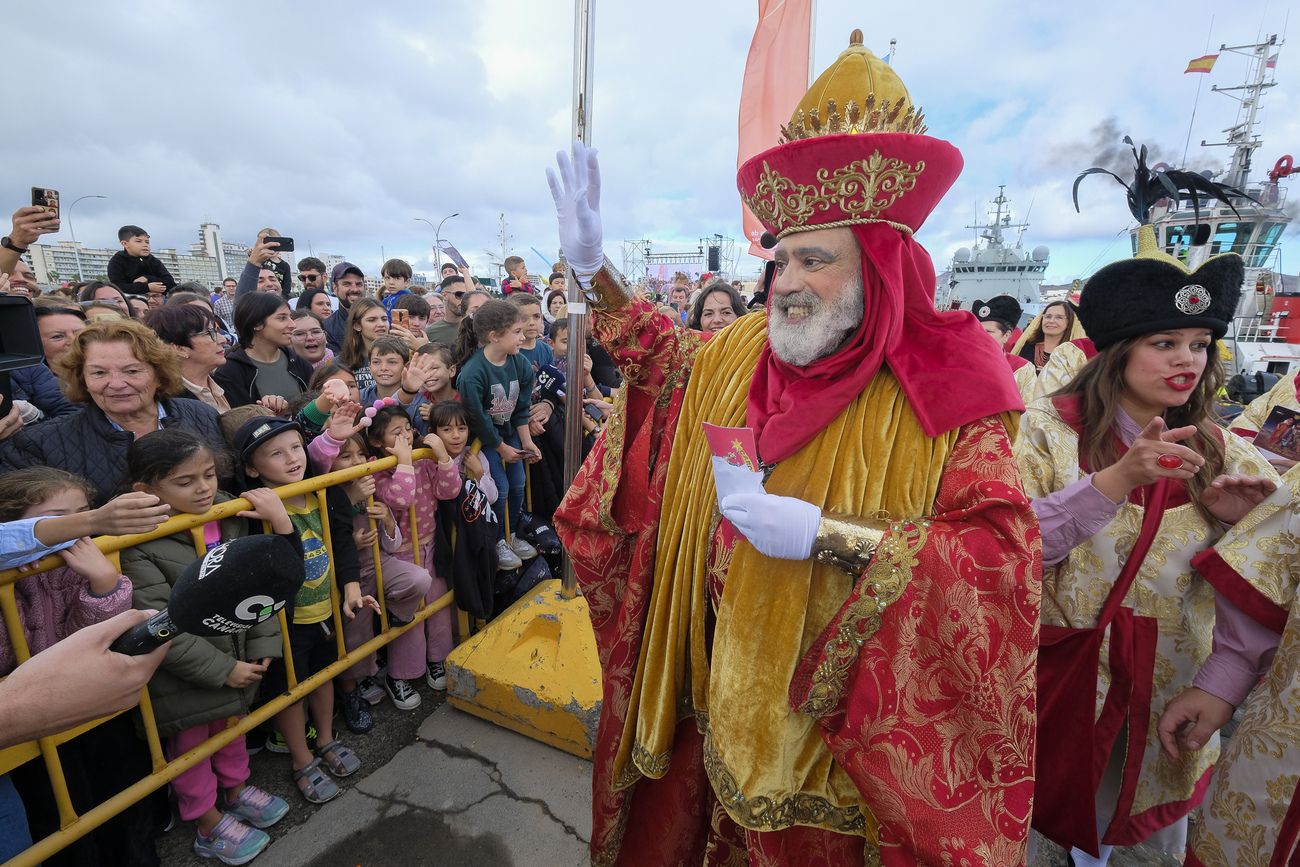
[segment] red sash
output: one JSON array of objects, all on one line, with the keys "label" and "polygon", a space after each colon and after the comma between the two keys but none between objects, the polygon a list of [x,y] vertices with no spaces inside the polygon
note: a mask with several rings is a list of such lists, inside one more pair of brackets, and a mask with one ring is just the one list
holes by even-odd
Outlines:
[{"label": "red sash", "polygon": [[[1042,624],[1038,657],[1038,728],[1035,799],[1031,826],[1066,849],[1075,846],[1096,856],[1098,852],[1097,818],[1094,799],[1122,725],[1129,721],[1129,753],[1140,757],[1144,750],[1150,710],[1151,684],[1158,627],[1156,619],[1138,616],[1122,604],[1157,533],[1165,511],[1186,490],[1176,491],[1168,479],[1147,487],[1144,517],[1138,539],[1124,564],[1094,627],[1081,629]],[[1108,625],[1110,629],[1109,665],[1112,681],[1100,717],[1095,714],[1100,651]],[[1109,832],[1127,824],[1133,793],[1122,791]],[[1077,407],[1068,397],[1054,400],[1063,419],[1078,431]]]}]

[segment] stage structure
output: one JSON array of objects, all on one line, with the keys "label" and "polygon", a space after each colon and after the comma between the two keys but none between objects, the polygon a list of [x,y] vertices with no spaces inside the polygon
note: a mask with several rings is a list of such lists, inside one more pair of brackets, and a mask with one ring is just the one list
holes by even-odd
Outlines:
[{"label": "stage structure", "polygon": [[736,274],[739,263],[739,248],[734,239],[717,234],[700,238],[695,249],[682,249],[680,244],[642,239],[625,240],[622,244],[622,271],[631,283],[644,285],[658,291],[671,283],[674,275],[679,272],[686,274],[692,282],[707,272],[730,279]]}]

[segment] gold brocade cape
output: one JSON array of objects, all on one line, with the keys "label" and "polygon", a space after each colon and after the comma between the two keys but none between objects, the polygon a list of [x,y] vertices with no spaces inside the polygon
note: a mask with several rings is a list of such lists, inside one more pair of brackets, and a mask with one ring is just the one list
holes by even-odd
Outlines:
[{"label": "gold brocade cape", "polygon": [[[854,577],[812,560],[790,561],[764,557],[742,538],[731,551],[712,551],[719,520],[709,449],[700,424],[745,425],[749,385],[766,338],[766,313],[746,315],[711,339],[697,354],[688,384],[668,469],[646,627],[613,777],[622,788],[642,776],[661,778],[668,768],[676,723],[693,714],[705,738],[705,765],[720,801],[738,823],[761,831],[801,824],[874,837],[874,825],[853,781],[834,761],[813,718],[791,710],[787,695],[795,667],[851,593]],[[795,497],[843,515],[911,517],[929,515],[957,430],[932,438],[926,437],[893,375],[883,368],[863,393],[808,445],[778,465],[764,487],[769,493]],[[726,582],[713,637],[712,660],[706,647],[707,581],[710,564],[725,570]]]},{"label": "gold brocade cape", "polygon": [[[1199,751],[1184,751],[1177,762],[1164,755],[1156,729],[1165,706],[1191,683],[1211,651],[1216,592],[1190,565],[1194,556],[1213,545],[1222,529],[1207,522],[1190,502],[1166,509],[1156,536],[1124,601],[1135,615],[1155,620],[1158,628],[1152,667],[1146,685],[1149,709],[1144,747],[1119,741],[1114,749],[1124,751],[1124,788],[1133,792],[1126,814],[1118,816],[1114,825],[1136,839],[1103,839],[1118,845],[1132,845],[1179,818],[1193,807],[1219,754],[1219,734],[1214,732]],[[1116,579],[1139,534],[1145,508],[1129,499],[1104,528],[1072,549],[1065,559],[1043,569],[1042,623],[1075,628],[1094,626]],[[1026,409],[1014,448],[1026,493],[1035,498],[1045,497],[1087,476],[1079,461],[1079,438],[1050,399],[1040,399]],[[1238,436],[1226,434],[1224,473],[1278,478],[1256,450]],[[1102,644],[1094,715],[1100,718],[1112,687],[1129,688],[1112,682],[1109,643]]]}]

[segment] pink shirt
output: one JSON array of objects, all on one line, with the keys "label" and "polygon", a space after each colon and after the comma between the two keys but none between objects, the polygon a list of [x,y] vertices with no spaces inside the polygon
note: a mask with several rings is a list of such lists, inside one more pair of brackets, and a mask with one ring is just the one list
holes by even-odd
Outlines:
[{"label": "pink shirt", "polygon": [[[116,586],[108,595],[98,596],[92,593],[85,578],[67,566],[21,579],[15,585],[16,602],[29,650],[33,655],[51,646],[79,629],[108,619],[131,608],[132,586],[128,578],[120,575]],[[17,659],[7,633],[0,628],[0,675],[6,675],[17,666]]]},{"label": "pink shirt", "polygon": [[[436,521],[436,501],[453,499],[460,493],[462,482],[458,468],[454,460],[443,463],[424,460],[416,462],[414,466],[400,465],[393,469],[375,474],[376,496],[392,509],[405,541],[402,547],[403,552],[416,541],[425,545],[433,538]],[[419,532],[417,541],[409,526],[409,506],[415,505]]]}]

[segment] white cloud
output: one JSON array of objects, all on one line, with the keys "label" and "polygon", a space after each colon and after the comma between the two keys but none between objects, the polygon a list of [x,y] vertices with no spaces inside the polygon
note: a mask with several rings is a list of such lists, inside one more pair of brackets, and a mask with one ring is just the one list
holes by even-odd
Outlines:
[{"label": "white cloud", "polygon": [[[59,187],[66,203],[89,192],[110,197],[81,203],[74,215],[79,240],[108,246],[123,222],[144,225],[160,247],[186,247],[203,219],[214,219],[234,241],[269,223],[299,239],[299,249],[345,254],[371,272],[384,252],[427,265],[432,232],[414,216],[437,220],[456,211],[443,233],[480,263],[496,245],[498,215],[505,212],[517,251],[555,252],[554,219],[543,173],[569,136],[573,4],[559,0],[405,1],[360,6],[335,0],[310,4],[127,2],[108,5],[75,0],[57,4],[29,4],[7,17],[6,66],[24,73],[25,100],[0,148],[7,166],[0,193],[15,208],[33,185]],[[966,171],[921,234],[939,261],[974,236],[965,226],[1004,183],[1018,215],[1033,205],[1026,242],[1053,246],[1052,282],[1065,282],[1126,249],[1123,195],[1098,177],[1084,182],[1076,215],[1069,186],[1099,153],[1098,133],[1114,130],[1180,158],[1198,77],[1181,74],[1187,60],[1203,53],[1210,16],[1218,12],[1212,44],[1249,41],[1259,27],[1280,29],[1284,10],[1261,0],[1235,2],[1230,18],[1211,0],[1148,4],[1100,0],[1083,11],[1050,4],[932,2],[907,8],[823,0],[817,4],[816,64],[828,65],[857,26],[879,54],[897,37],[895,67],[927,114],[933,135],[952,140],[965,154]],[[597,2],[593,130],[605,172],[604,210],[609,247],[641,236],[687,246],[714,232],[741,237],[734,181],[737,107],[741,76],[757,10],[752,0],[709,3],[663,0],[649,4]],[[1255,156],[1257,178],[1300,137],[1300,53],[1283,51],[1263,115],[1266,146]],[[1227,158],[1196,146],[1232,122],[1235,105],[1208,85],[1238,83],[1245,60],[1227,55],[1203,84],[1188,162]]]}]

